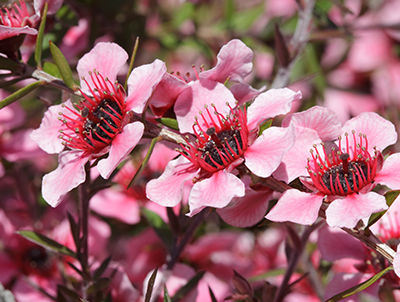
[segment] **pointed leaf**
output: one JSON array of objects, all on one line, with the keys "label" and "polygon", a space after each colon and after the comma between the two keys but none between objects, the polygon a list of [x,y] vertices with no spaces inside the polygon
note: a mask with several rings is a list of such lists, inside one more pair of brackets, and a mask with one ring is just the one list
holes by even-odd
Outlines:
[{"label": "pointed leaf", "polygon": [[88,288],[87,293],[90,294],[102,291],[107,289],[113,280],[110,278],[100,278]]},{"label": "pointed leaf", "polygon": [[139,177],[146,166],[150,158],[156,144],[158,142],[162,140],[160,137],[157,137],[152,140],[146,155],[138,170],[136,172],[129,184],[128,183],[127,189],[130,188]]},{"label": "pointed leaf", "polygon": [[144,302],[150,302],[150,301],[152,294],[153,289],[155,282],[156,277],[158,269],[157,267],[153,272],[149,280],[146,293],[145,300]]},{"label": "pointed leaf", "polygon": [[32,231],[17,231],[18,234],[22,236],[28,240],[37,244],[43,247],[63,254],[69,256],[76,258],[76,254],[71,250],[67,247],[39,233]]},{"label": "pointed leaf", "polygon": [[173,236],[171,231],[169,227],[159,215],[145,208],[142,208],[142,212],[159,237],[164,243],[169,250],[171,250],[173,243]]},{"label": "pointed leaf", "polygon": [[369,287],[370,286],[388,272],[394,269],[390,266],[380,272],[367,280],[357,285],[352,287],[347,290],[340,293],[334,296],[327,300],[325,301],[328,302],[336,302],[355,294]]},{"label": "pointed leaf", "polygon": [[102,275],[107,268],[112,258],[111,254],[109,257],[104,260],[100,266],[95,272],[93,276],[93,279],[96,280]]},{"label": "pointed leaf", "polygon": [[136,55],[139,43],[139,37],[137,37],[135,43],[131,58],[127,75],[126,80],[124,86],[125,92],[127,89],[127,85],[129,77],[133,69],[134,62]]},{"label": "pointed leaf", "polygon": [[[387,191],[384,195],[386,200],[386,204],[390,207],[394,201],[399,195],[400,194],[400,190],[390,190],[392,191]],[[387,210],[376,213],[374,213],[370,216],[368,224],[366,228],[367,229],[368,229],[380,219],[387,211]]]},{"label": "pointed leaf", "polygon": [[66,287],[62,285],[58,284],[57,287],[57,291],[59,295],[61,293],[65,298],[65,296],[68,297],[74,301],[74,302],[83,301],[81,297],[76,293],[72,291]]},{"label": "pointed leaf", "polygon": [[79,231],[79,227],[72,216],[69,212],[67,212],[67,216],[70,224],[71,233],[73,237],[73,238],[76,248],[77,251],[80,250]]},{"label": "pointed leaf", "polygon": [[242,294],[247,295],[251,297],[253,293],[253,290],[249,282],[242,276],[234,270],[234,274],[232,278],[233,284],[236,290],[239,294]]},{"label": "pointed leaf", "polygon": [[263,131],[271,127],[273,122],[273,119],[271,118],[267,120],[260,126],[260,128],[259,137],[263,132]]},{"label": "pointed leaf", "polygon": [[176,119],[163,117],[164,118],[159,118],[155,120],[163,125],[175,130],[178,130],[179,132],[179,126]]},{"label": "pointed leaf", "polygon": [[48,7],[48,3],[46,2],[44,6],[44,8],[42,14],[41,13],[42,18],[39,29],[36,41],[35,58],[35,60],[37,67],[41,68],[42,65],[41,64],[42,53],[43,41],[44,32],[46,21]]},{"label": "pointed leaf", "polygon": [[167,289],[165,283],[164,285],[164,298],[163,302],[172,302]]},{"label": "pointed leaf", "polygon": [[7,97],[0,101],[0,109],[1,109],[20,99],[24,96],[38,87],[45,84],[45,82],[43,81],[39,81],[28,85],[15,92]]},{"label": "pointed leaf", "polygon": [[209,287],[211,286],[208,286],[210,297],[212,302],[217,302],[216,298],[211,288]]},{"label": "pointed leaf", "polygon": [[289,66],[290,61],[290,57],[289,52],[288,50],[282,34],[277,24],[275,24],[275,50],[277,58],[278,61],[280,66],[285,67]]},{"label": "pointed leaf", "polygon": [[201,272],[199,272],[192,278],[188,281],[186,285],[185,285],[178,290],[172,298],[171,301],[174,302],[181,301],[193,288],[197,286],[198,283],[205,273],[205,271]]},{"label": "pointed leaf", "polygon": [[43,64],[43,71],[44,71],[49,74],[60,79],[62,79],[62,77],[59,71],[57,66],[51,62],[45,61]]},{"label": "pointed leaf", "polygon": [[64,82],[67,86],[75,91],[78,89],[77,85],[74,83],[71,69],[67,61],[62,53],[56,45],[50,41],[49,44],[51,53],[54,61],[58,68]]}]

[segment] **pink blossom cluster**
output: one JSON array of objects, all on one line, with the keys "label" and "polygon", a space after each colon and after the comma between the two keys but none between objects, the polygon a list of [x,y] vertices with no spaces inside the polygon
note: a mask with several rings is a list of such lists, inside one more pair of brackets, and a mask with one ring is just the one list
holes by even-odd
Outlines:
[{"label": "pink blossom cluster", "polygon": [[[133,65],[126,50],[108,34],[92,39],[88,28],[97,17],[87,14],[69,28],[61,43],[61,59],[52,52],[54,63],[32,67],[20,57],[25,35],[37,35],[45,7],[49,15],[57,14],[64,1],[20,1],[0,9],[0,75],[18,86],[17,93],[0,89],[0,221],[0,286],[0,296],[9,289],[16,301],[142,301],[190,301],[318,301],[340,295],[346,301],[400,301],[400,155],[398,145],[398,53],[393,53],[399,33],[385,23],[396,19],[390,10],[400,5],[391,1],[363,14],[360,1],[347,1],[326,11],[329,21],[355,34],[351,45],[340,35],[327,41],[321,56],[320,72],[324,74],[324,88],[303,80],[280,87],[263,85],[273,74],[274,58],[243,38],[227,39],[217,48],[210,68],[200,65],[203,57],[160,60],[146,53]],[[288,54],[278,54],[277,77],[304,68],[300,50],[310,54],[311,39],[304,49],[296,49],[295,42],[286,46],[278,25],[275,29],[275,48]],[[55,91],[43,92],[41,108],[21,103],[7,103],[32,84],[31,78],[44,87],[62,91],[57,100],[51,99]],[[273,1],[267,1],[267,11],[248,32],[261,36],[261,25],[275,18],[293,18],[297,8],[287,0],[284,8]],[[149,3],[139,1],[139,12],[150,14],[146,26],[147,34],[160,34],[162,14],[152,15]],[[196,33],[196,20],[187,19],[179,29],[180,36]],[[200,1],[183,1],[187,7],[206,5]],[[73,84],[67,84],[66,68],[72,70]],[[162,2],[159,9],[171,9],[177,4]],[[172,69],[185,69],[192,64],[191,72],[184,74]],[[144,45],[149,52],[155,46],[150,42]],[[345,297],[346,289],[355,295]]]}]

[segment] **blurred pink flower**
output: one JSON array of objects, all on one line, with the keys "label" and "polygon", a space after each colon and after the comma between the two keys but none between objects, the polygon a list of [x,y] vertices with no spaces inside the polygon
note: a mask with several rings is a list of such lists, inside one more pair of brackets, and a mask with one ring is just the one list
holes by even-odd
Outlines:
[{"label": "blurred pink flower", "polygon": [[[131,115],[129,111],[141,112],[156,86],[161,79],[166,70],[164,62],[157,60],[150,64],[141,66],[134,69],[128,79],[128,96],[120,84],[115,83],[118,72],[125,63],[128,57],[127,53],[119,46],[113,43],[98,43],[93,49],[79,60],[77,68],[81,81],[81,91],[85,99],[75,106],[69,100],[60,105],[51,106],[45,114],[40,127],[32,132],[31,138],[36,141],[41,148],[49,153],[59,153],[59,165],[56,170],[44,176],[42,186],[43,197],[51,206],[55,207],[61,202],[64,195],[84,181],[86,177],[84,165],[89,161],[108,153],[108,157],[98,162],[97,168],[103,178],[108,178],[118,165],[132,150],[140,140],[144,130],[144,125],[139,122],[130,122]],[[69,150],[63,151],[65,145]],[[89,78],[84,78],[88,74]]]},{"label": "blurred pink flower", "polygon": [[[179,128],[182,132],[189,131],[194,133],[196,139],[192,142],[188,139],[186,145],[182,145],[180,152],[182,156],[170,162],[162,175],[157,179],[151,180],[147,185],[147,195],[149,199],[164,206],[175,206],[182,200],[182,188],[186,181],[193,179],[194,184],[189,197],[190,216],[194,215],[207,206],[218,208],[224,208],[235,197],[243,197],[245,193],[245,184],[232,171],[243,163],[252,172],[261,177],[268,177],[279,165],[284,154],[294,143],[294,133],[291,127],[286,128],[272,127],[267,129],[259,136],[259,127],[265,120],[288,112],[293,101],[302,97],[300,92],[294,92],[289,89],[272,89],[259,95],[247,109],[239,107],[232,108],[229,103],[235,100],[226,87],[216,82],[208,80],[200,80],[192,86],[181,94],[180,98],[184,96],[185,104],[189,104],[184,115],[183,103],[179,111],[175,108],[176,112],[183,112],[178,117]],[[211,103],[211,108],[204,104],[204,99]],[[195,112],[199,112],[200,118],[195,118]],[[205,113],[198,110],[205,107]],[[223,114],[218,110],[224,110]]]},{"label": "blurred pink flower", "polygon": [[[275,221],[290,221],[302,224],[311,224],[317,219],[319,210],[323,201],[330,203],[326,212],[327,221],[330,226],[345,227],[354,227],[359,219],[366,219],[373,213],[387,209],[385,198],[381,194],[370,191],[379,183],[394,189],[400,188],[400,168],[399,164],[400,154],[397,153],[389,156],[385,161],[380,151],[397,141],[397,134],[393,124],[374,113],[363,113],[346,122],[342,129],[343,137],[339,136],[338,145],[330,143],[317,147],[316,142],[306,168],[299,171],[300,165],[294,165],[292,174],[299,176],[309,173],[310,178],[301,178],[304,185],[310,189],[312,193],[301,192],[295,189],[291,189],[286,191],[272,210],[267,214],[266,218]],[[307,125],[312,129],[317,125],[323,134],[324,126],[328,133],[334,133],[338,128],[326,121],[320,125],[316,124],[321,116],[319,112],[314,108],[305,112],[293,115],[292,119],[294,124],[303,125],[304,128],[297,126],[296,130],[305,129],[305,133],[309,132]],[[306,157],[299,156],[296,152],[289,152],[284,161],[286,163],[291,162],[306,161]],[[297,148],[302,145],[302,140],[298,136]],[[315,142],[321,138],[314,135]],[[303,142],[309,139],[305,135]],[[323,143],[329,140],[321,139]]]}]

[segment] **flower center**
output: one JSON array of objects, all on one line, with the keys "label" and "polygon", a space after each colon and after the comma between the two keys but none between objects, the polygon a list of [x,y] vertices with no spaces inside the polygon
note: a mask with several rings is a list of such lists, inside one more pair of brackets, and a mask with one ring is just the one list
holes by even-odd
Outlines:
[{"label": "flower center", "polygon": [[[13,3],[11,7],[9,8],[6,7],[0,8],[0,25],[2,25],[12,27],[22,27],[28,24],[24,24],[26,23],[30,23],[28,19],[30,16],[26,5],[24,1],[20,0],[20,6],[17,5],[17,3]],[[31,25],[33,24],[29,24],[27,25]]]},{"label": "flower center", "polygon": [[122,87],[117,82],[116,85],[110,83],[108,79],[104,79],[97,71],[90,73],[92,79],[95,87],[92,89],[86,81],[93,96],[93,99],[81,91],[84,98],[77,107],[81,113],[65,106],[74,116],[59,113],[63,118],[59,118],[66,126],[66,130],[59,130],[63,134],[60,137],[65,145],[72,149],[79,149],[96,153],[105,147],[110,145],[115,136],[121,131],[126,113],[125,102],[125,93]]},{"label": "flower center", "polygon": [[359,134],[359,142],[357,142],[355,131],[352,132],[353,140],[353,150],[350,149],[348,134],[345,132],[345,149],[342,150],[341,136],[339,139],[339,148],[332,147],[331,153],[326,152],[325,145],[322,143],[324,158],[322,158],[316,146],[314,146],[316,153],[314,155],[314,150],[310,150],[313,159],[308,159],[307,170],[316,187],[323,193],[327,195],[339,195],[343,196],[358,192],[367,185],[373,183],[377,168],[377,156],[381,153],[375,149],[375,156],[372,157],[368,151],[368,141],[366,135]]},{"label": "flower center", "polygon": [[223,169],[230,165],[234,161],[243,155],[248,146],[248,135],[246,110],[237,109],[233,110],[230,106],[231,115],[224,116],[216,110],[214,103],[213,105],[215,118],[214,119],[206,105],[207,116],[210,118],[211,122],[207,121],[202,112],[200,112],[200,116],[207,128],[205,132],[196,120],[193,127],[196,138],[194,142],[187,141],[187,146],[181,145],[183,149],[177,150],[195,165],[200,168],[212,173]]}]

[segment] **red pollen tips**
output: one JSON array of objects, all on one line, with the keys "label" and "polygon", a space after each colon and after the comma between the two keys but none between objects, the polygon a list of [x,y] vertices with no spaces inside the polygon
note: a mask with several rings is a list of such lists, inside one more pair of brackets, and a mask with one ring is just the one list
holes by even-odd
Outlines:
[{"label": "red pollen tips", "polygon": [[181,145],[183,149],[178,150],[181,154],[191,161],[194,165],[207,171],[213,173],[226,168],[234,161],[243,155],[248,146],[248,138],[249,132],[247,126],[247,120],[246,109],[233,109],[229,106],[231,114],[224,117],[221,113],[220,114],[212,103],[215,112],[213,116],[207,106],[205,106],[206,114],[199,112],[200,117],[207,128],[203,129],[199,122],[197,117],[193,126],[193,130],[196,137],[195,142],[190,142],[187,138],[187,146]]},{"label": "red pollen tips", "polygon": [[19,7],[17,3],[13,3],[10,8],[5,7],[1,8],[0,9],[0,25],[3,25],[11,27],[22,27],[26,25],[28,25],[24,23],[28,22],[28,18],[30,17],[28,10],[24,1],[20,0],[19,5]]},{"label": "red pollen tips", "polygon": [[358,192],[367,185],[373,183],[377,171],[378,161],[378,156],[382,156],[376,149],[373,157],[368,151],[368,141],[366,136],[360,133],[358,141],[354,131],[352,132],[353,140],[350,145],[348,134],[345,132],[344,145],[342,147],[342,137],[339,137],[339,144],[338,148],[332,147],[331,152],[327,151],[323,142],[322,145],[323,157],[318,150],[316,145],[314,145],[314,150],[310,150],[312,158],[308,160],[307,170],[316,187],[323,193],[327,195],[346,195]]},{"label": "red pollen tips", "polygon": [[124,118],[126,114],[125,101],[126,94],[122,86],[117,83],[110,83],[108,79],[102,77],[96,70],[92,73],[89,73],[93,84],[92,88],[83,77],[93,97],[89,97],[88,95],[81,91],[84,98],[76,107],[79,109],[80,113],[71,108],[65,107],[69,112],[69,114],[59,113],[63,117],[58,118],[66,125],[67,130],[61,131],[62,135],[60,137],[65,145],[72,149],[78,149],[95,153],[99,152],[105,147],[110,145],[115,136],[122,131]]}]

